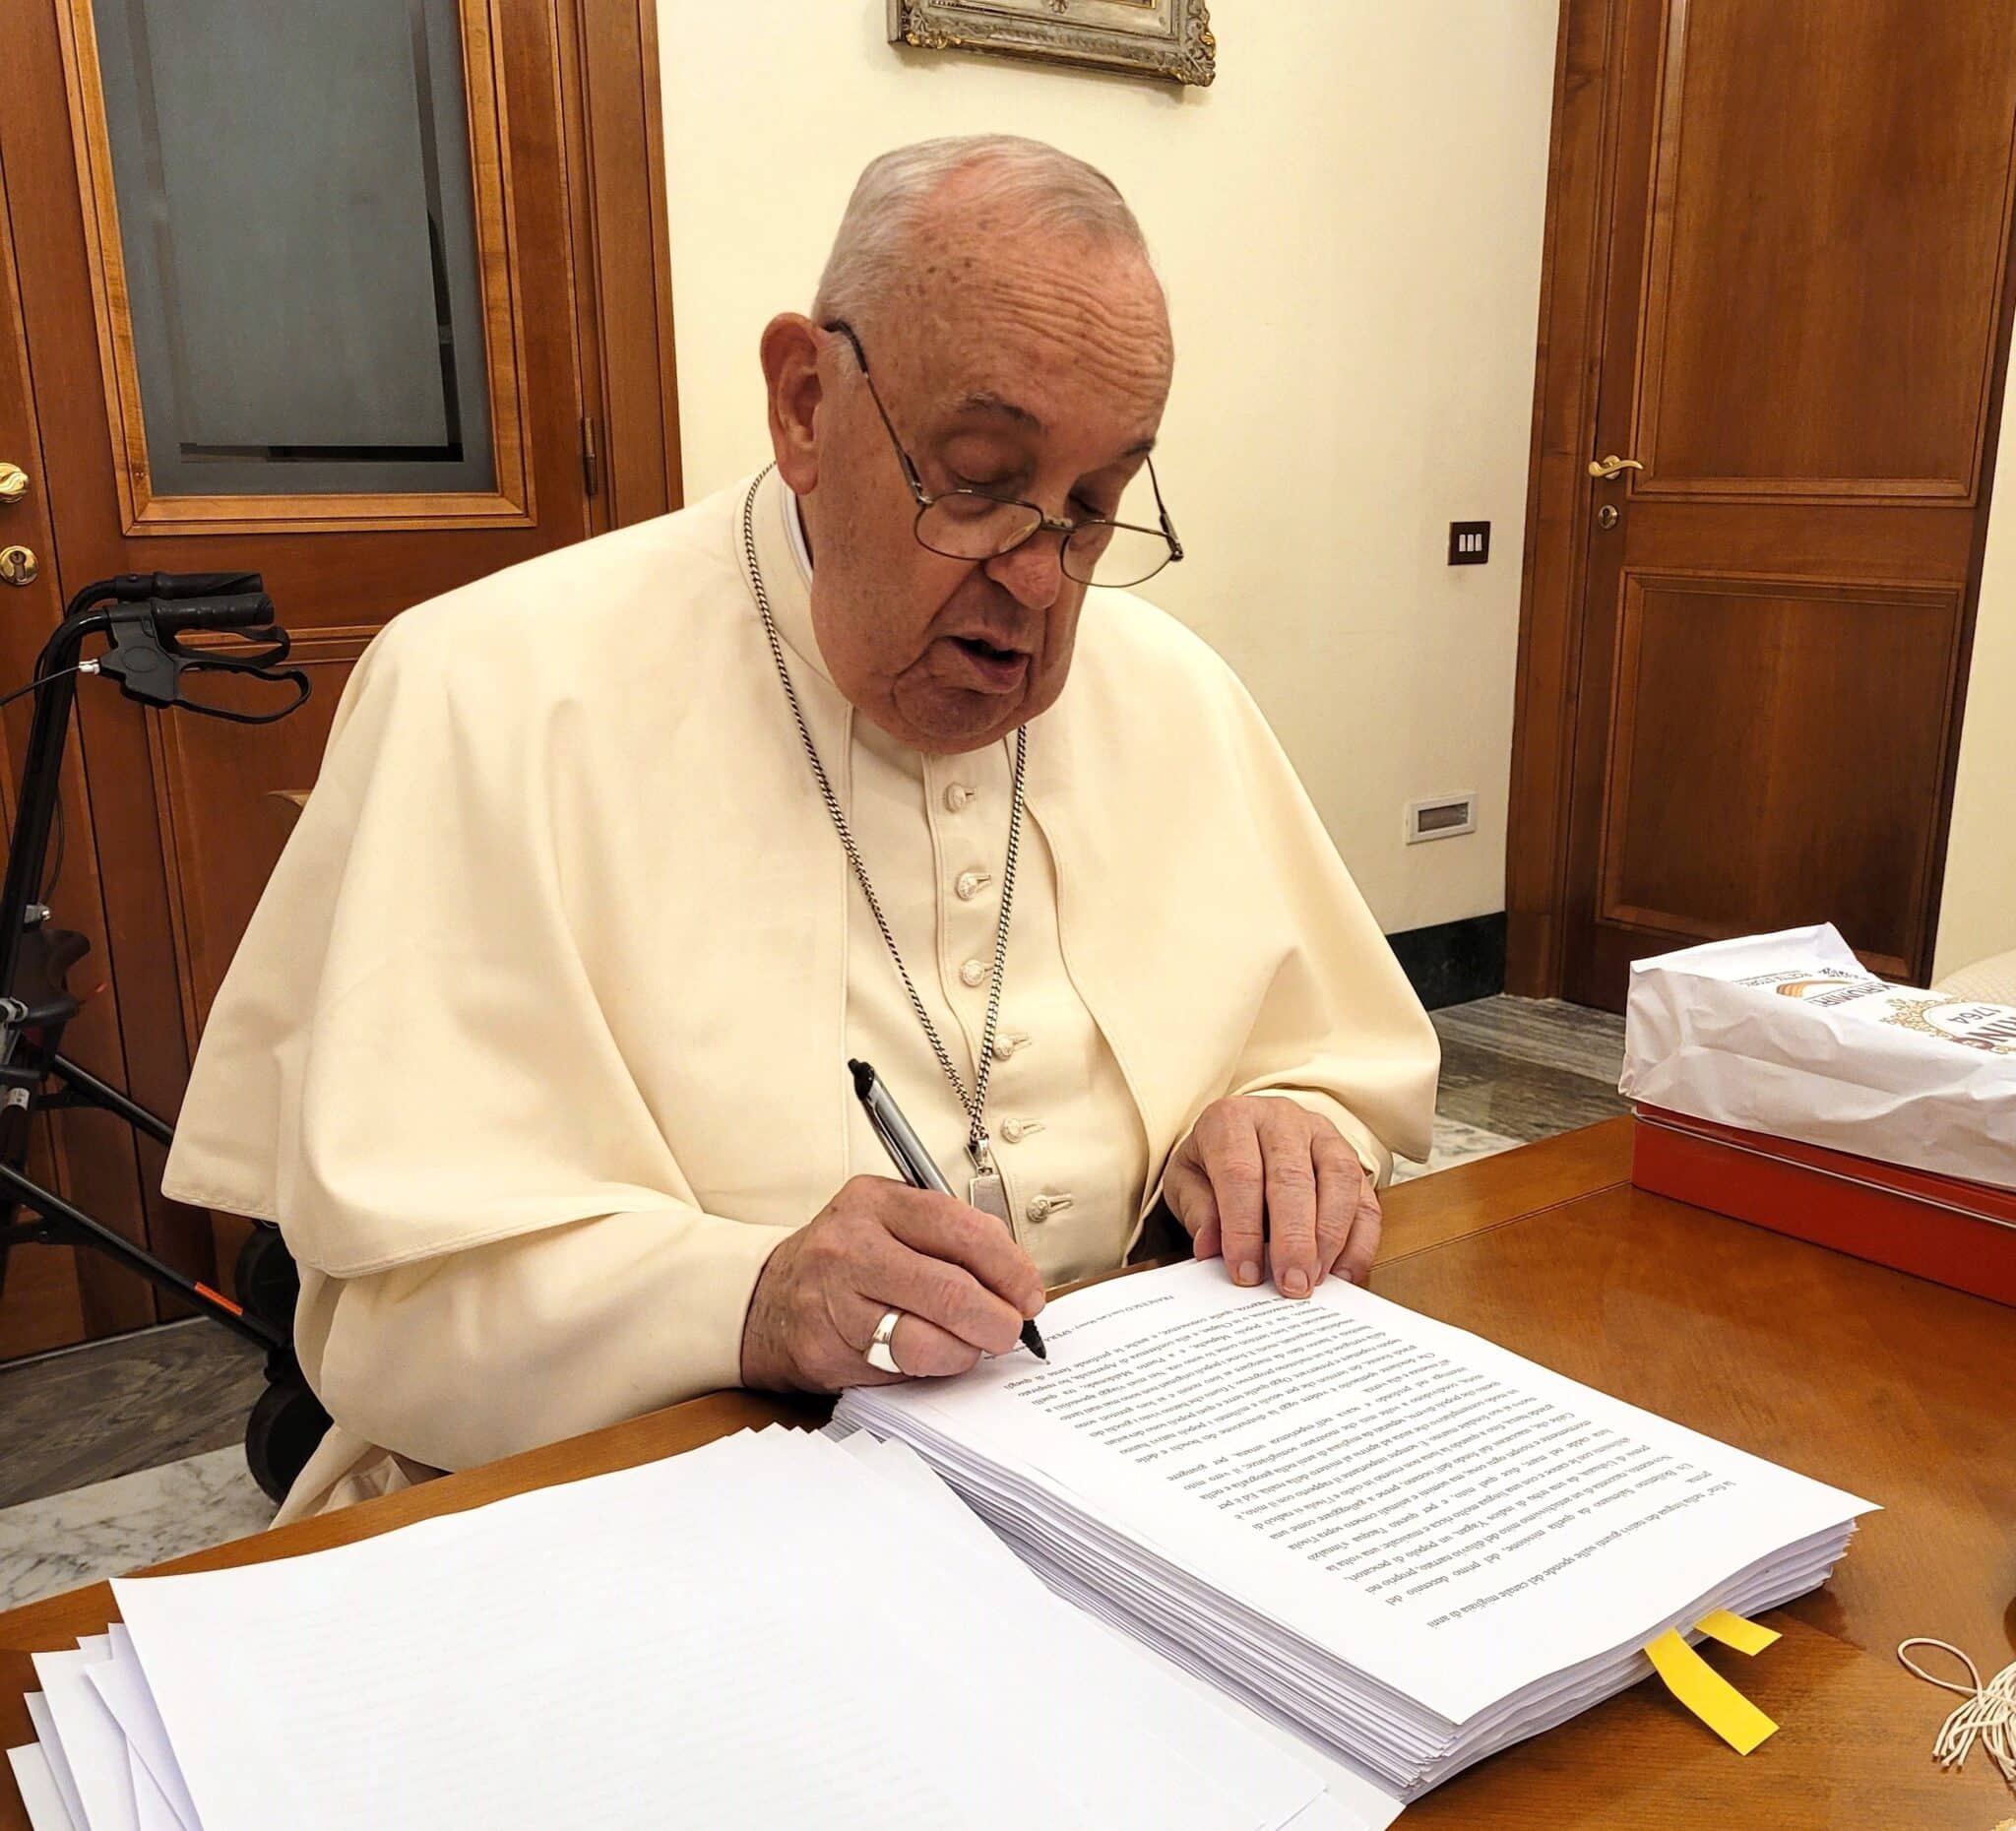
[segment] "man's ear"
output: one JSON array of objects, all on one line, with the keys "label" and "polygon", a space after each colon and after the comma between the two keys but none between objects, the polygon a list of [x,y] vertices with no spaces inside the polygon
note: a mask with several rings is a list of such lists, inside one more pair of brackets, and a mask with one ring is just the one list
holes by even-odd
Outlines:
[{"label": "man's ear", "polygon": [[799,496],[810,494],[818,481],[817,416],[823,398],[818,362],[823,338],[809,318],[797,313],[783,313],[772,319],[763,332],[760,348],[766,384],[774,455],[782,479]]}]

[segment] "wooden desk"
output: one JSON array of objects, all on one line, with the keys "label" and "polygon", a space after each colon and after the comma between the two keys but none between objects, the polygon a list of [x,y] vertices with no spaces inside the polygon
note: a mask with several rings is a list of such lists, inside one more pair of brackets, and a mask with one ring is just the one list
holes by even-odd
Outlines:
[{"label": "wooden desk", "polygon": [[[1733,1755],[1649,1682],[1455,1779],[1407,1815],[1406,1825],[1724,1831],[1792,1827],[1838,1831],[1990,1831],[2016,1804],[1978,1750],[1962,1774],[1939,1773],[1928,1750],[1952,1698],[1905,1674],[1893,1658],[1898,1639],[1923,1633],[1953,1641],[1990,1673],[2016,1649],[2016,1311],[1633,1190],[1628,1184],[1628,1122],[1619,1120],[1395,1189],[1374,1288],[1393,1299],[1477,1332],[1617,1396],[1878,1501],[1831,1587],[1771,1616],[1785,1637],[1753,1662],[1719,1650],[1709,1654],[1782,1728],[1747,1760]],[[158,1568],[208,1569],[320,1548],[534,1487],[673,1454],[742,1426],[817,1420],[818,1409],[724,1393]],[[0,1736],[9,1747],[32,1736],[21,1694],[34,1685],[28,1651],[66,1646],[113,1617],[110,1590],[101,1583],[0,1615]],[[12,1785],[0,1785],[0,1831],[27,1831]]]}]

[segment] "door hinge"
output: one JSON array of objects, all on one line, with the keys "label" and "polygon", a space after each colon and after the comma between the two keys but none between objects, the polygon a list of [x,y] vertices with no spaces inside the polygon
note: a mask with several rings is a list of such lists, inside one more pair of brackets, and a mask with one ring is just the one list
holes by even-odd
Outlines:
[{"label": "door hinge", "polygon": [[583,415],[580,422],[581,452],[585,492],[592,498],[598,493],[600,485],[600,472],[597,421],[593,415]]}]

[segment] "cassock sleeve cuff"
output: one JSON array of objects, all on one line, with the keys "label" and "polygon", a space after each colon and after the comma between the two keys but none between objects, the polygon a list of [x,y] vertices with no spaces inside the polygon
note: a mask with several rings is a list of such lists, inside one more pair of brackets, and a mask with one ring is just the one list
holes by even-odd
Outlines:
[{"label": "cassock sleeve cuff", "polygon": [[1244,1091],[1257,1096],[1279,1096],[1292,1100],[1306,1110],[1330,1120],[1353,1149],[1377,1188],[1384,1188],[1390,1181],[1393,1166],[1393,1155],[1366,1125],[1331,1095],[1318,1090],[1295,1087],[1262,1087]]},{"label": "cassock sleeve cuff", "polygon": [[[1373,1132],[1334,1097],[1317,1090],[1295,1087],[1263,1086],[1238,1090],[1242,1096],[1289,1098],[1310,1112],[1330,1119],[1353,1149],[1376,1188],[1383,1189],[1390,1181],[1394,1158]],[[1163,1201],[1166,1165],[1143,1203],[1125,1252],[1130,1256],[1142,1239],[1147,1221]]]},{"label": "cassock sleeve cuff", "polygon": [[741,1386],[741,1352],[743,1330],[755,1287],[774,1249],[797,1229],[742,1223],[716,1226],[704,1267],[690,1267],[681,1272],[679,1295],[680,1312],[672,1321],[681,1338],[676,1359],[687,1377],[680,1382],[696,1394]]}]

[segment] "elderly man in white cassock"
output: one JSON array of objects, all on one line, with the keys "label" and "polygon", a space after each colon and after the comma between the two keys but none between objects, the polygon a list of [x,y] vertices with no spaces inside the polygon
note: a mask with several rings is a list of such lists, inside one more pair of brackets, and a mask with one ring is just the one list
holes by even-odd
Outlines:
[{"label": "elderly man in white cassock", "polygon": [[[163,1186],[178,1199],[278,1221],[301,1269],[298,1356],[335,1423],[283,1511],[292,1518],[730,1386],[821,1392],[902,1376],[950,1376],[1016,1346],[1049,1288],[1123,1264],[1160,1207],[1234,1281],[1301,1297],[1326,1277],[1366,1278],[1392,1152],[1426,1155],[1438,1060],[1433,1032],[1259,711],[1214,652],[1128,589],[1184,556],[1151,458],[1172,376],[1166,306],[1134,216],[1101,173],[1037,142],[994,138],[915,145],[871,163],[849,205],[810,315],[774,318],[760,344],[774,464],[697,506],[539,557],[405,612],[372,644],[346,687],[316,788],[212,1011]],[[871,1061],[959,1194],[899,1182],[847,1072],[850,1056]]]}]

